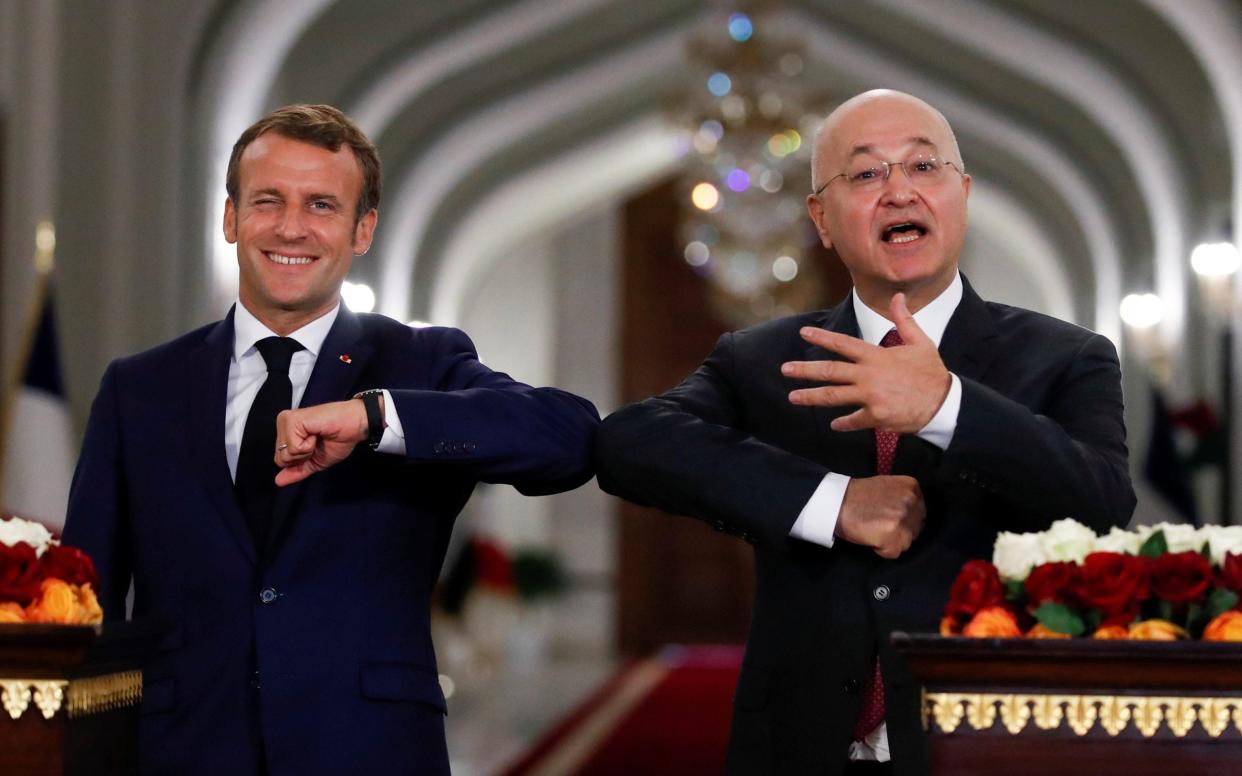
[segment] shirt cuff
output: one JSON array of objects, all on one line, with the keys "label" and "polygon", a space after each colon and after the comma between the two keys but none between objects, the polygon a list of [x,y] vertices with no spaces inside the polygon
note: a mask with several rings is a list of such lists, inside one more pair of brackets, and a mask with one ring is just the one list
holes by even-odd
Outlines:
[{"label": "shirt cuff", "polygon": [[814,543],[829,548],[833,546],[835,535],[835,529],[846,490],[851,477],[835,473],[827,473],[800,513],[789,533],[790,537]]},{"label": "shirt cuff", "polygon": [[962,394],[962,389],[960,380],[956,374],[950,373],[951,379],[951,386],[940,408],[929,422],[917,433],[918,437],[944,450],[948,449],[955,432],[959,414]]},{"label": "shirt cuff", "polygon": [[384,403],[384,420],[386,425],[381,440],[376,448],[377,452],[402,455],[406,454],[406,445],[404,432],[399,415],[396,410],[390,393],[386,388],[382,392]]}]

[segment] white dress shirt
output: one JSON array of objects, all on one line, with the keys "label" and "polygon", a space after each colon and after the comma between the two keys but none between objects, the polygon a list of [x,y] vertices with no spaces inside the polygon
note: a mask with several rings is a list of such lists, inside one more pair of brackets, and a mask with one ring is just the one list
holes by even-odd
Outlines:
[{"label": "white dress shirt", "polygon": [[[225,450],[230,473],[234,480],[246,421],[252,404],[267,376],[267,365],[254,343],[267,337],[278,336],[262,323],[238,299],[234,309],[234,324],[235,338],[226,391],[225,432]],[[339,312],[339,302],[332,310],[288,335],[304,348],[292,354],[288,376],[292,386],[292,407],[298,407],[324,342]],[[384,390],[386,427],[378,451],[403,454],[405,450],[405,441],[399,418],[394,410],[389,392]]]}]

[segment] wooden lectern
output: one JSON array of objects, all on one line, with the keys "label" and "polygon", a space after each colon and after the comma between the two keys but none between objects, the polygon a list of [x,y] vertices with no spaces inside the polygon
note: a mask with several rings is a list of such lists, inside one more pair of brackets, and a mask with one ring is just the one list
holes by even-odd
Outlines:
[{"label": "wooden lectern", "polygon": [[1242,644],[1191,642],[1013,639],[980,639],[895,633],[891,640],[923,687],[923,718],[931,746],[933,773],[957,776],[1077,776],[1154,776],[1242,773]]},{"label": "wooden lectern", "polygon": [[154,641],[150,631],[130,623],[111,623],[100,627],[39,624],[0,624],[0,751],[0,772],[6,776],[68,774],[127,774],[137,770],[137,727],[142,689],[141,656]]}]

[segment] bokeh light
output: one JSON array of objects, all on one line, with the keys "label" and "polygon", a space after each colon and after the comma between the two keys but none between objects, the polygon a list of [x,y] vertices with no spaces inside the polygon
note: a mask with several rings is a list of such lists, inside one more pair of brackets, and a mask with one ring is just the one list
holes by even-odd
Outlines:
[{"label": "bokeh light", "polygon": [[732,82],[729,76],[722,72],[716,72],[708,77],[707,82],[708,91],[716,97],[723,97],[729,94],[732,88]]},{"label": "bokeh light", "polygon": [[750,39],[754,33],[753,25],[749,17],[743,13],[734,13],[729,17],[728,26],[729,35],[735,42],[744,42]]},{"label": "bokeh light", "polygon": [[720,194],[717,188],[709,182],[701,182],[693,187],[691,194],[691,200],[694,206],[701,210],[711,210],[718,206],[720,202]]}]

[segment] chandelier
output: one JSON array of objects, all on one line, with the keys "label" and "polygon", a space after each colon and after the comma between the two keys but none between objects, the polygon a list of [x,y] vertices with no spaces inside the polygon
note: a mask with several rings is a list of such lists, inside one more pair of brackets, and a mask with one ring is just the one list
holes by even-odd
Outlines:
[{"label": "chandelier", "polygon": [[724,323],[744,325],[800,311],[815,303],[820,287],[819,269],[805,259],[811,233],[804,203],[809,187],[809,158],[816,117],[807,112],[801,76],[805,63],[803,42],[779,12],[777,0],[718,2],[690,34],[687,42],[690,85],[677,120],[682,129],[687,161],[681,187],[684,258],[690,267],[708,282],[710,307]]}]

